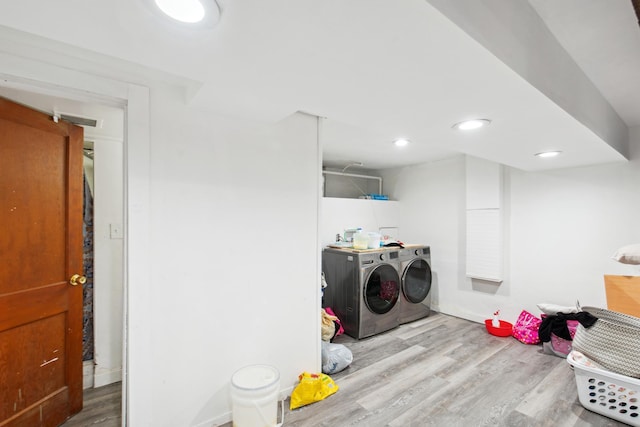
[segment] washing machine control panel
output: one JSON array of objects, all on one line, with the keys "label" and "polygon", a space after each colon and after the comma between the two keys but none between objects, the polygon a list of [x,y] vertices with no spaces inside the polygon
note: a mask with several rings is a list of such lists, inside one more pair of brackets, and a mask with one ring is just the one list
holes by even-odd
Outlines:
[{"label": "washing machine control panel", "polygon": [[392,251],[394,252],[385,253],[381,253],[379,256],[380,260],[384,261],[385,260],[387,259],[392,260],[397,260],[399,257],[399,253],[396,251]]},{"label": "washing machine control panel", "polygon": [[430,247],[426,246],[428,247],[423,247],[415,250],[415,255],[419,256],[426,255],[430,255]]}]

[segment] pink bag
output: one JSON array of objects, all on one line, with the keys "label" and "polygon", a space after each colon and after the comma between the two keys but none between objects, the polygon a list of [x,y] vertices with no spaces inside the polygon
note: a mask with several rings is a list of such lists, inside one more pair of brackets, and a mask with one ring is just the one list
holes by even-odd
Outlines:
[{"label": "pink bag", "polygon": [[[572,341],[567,340],[559,337],[553,333],[551,335],[551,341],[543,343],[543,350],[545,353],[552,354],[556,355],[560,357],[565,357],[571,352],[572,348]],[[566,322],[571,338],[573,338],[576,332],[579,322],[575,320],[567,320]]]},{"label": "pink bag", "polygon": [[537,344],[540,342],[538,334],[538,330],[542,320],[534,315],[525,310],[523,310],[520,314],[516,322],[513,327],[512,334],[513,337],[526,344]]}]

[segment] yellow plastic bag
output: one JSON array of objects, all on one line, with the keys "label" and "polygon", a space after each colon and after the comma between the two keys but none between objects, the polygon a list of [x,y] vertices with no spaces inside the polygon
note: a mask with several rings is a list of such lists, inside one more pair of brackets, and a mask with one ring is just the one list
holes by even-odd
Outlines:
[{"label": "yellow plastic bag", "polygon": [[315,374],[304,372],[299,376],[299,383],[294,389],[291,395],[290,406],[290,410],[294,409],[322,400],[338,391],[339,387],[335,383],[327,374]]}]

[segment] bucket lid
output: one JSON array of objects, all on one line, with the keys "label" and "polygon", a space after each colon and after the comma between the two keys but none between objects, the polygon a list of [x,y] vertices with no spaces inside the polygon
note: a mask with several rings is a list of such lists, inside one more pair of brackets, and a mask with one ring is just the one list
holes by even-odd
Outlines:
[{"label": "bucket lid", "polygon": [[252,365],[240,369],[232,375],[231,382],[234,387],[247,390],[256,390],[269,387],[271,386],[279,380],[279,371],[274,367],[267,365]]}]

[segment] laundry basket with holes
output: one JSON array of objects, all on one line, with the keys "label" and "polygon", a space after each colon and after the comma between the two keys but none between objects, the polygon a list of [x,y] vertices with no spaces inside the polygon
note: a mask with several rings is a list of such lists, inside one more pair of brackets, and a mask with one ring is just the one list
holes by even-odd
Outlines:
[{"label": "laundry basket with holes", "polygon": [[592,411],[633,426],[640,426],[640,380],[578,363],[571,352],[567,357],[567,361],[573,366],[575,375],[579,400],[583,407]]}]

